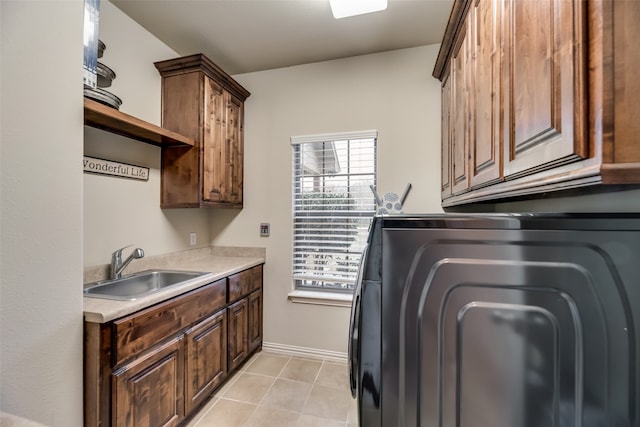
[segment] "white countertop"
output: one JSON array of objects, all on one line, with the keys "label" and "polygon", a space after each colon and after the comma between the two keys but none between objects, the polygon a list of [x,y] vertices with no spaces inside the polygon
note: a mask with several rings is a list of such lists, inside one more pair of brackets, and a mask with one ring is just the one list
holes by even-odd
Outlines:
[{"label": "white countertop", "polygon": [[209,272],[212,273],[188,282],[183,285],[172,287],[140,298],[132,301],[123,301],[89,297],[83,297],[84,319],[89,322],[104,323],[129,314],[165,300],[184,293],[233,274],[264,263],[266,258],[255,253],[248,256],[237,256],[219,255],[220,251],[193,252],[186,251],[184,256],[156,257],[157,264],[153,266],[154,260],[150,260],[145,264],[143,269],[159,268],[173,270]]}]

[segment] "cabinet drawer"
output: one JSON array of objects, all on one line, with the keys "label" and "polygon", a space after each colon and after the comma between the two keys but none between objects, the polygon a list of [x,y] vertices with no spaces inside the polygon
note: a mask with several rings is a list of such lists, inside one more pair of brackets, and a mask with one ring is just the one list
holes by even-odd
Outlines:
[{"label": "cabinet drawer", "polygon": [[262,265],[260,265],[233,275],[228,278],[229,284],[229,302],[232,302],[248,294],[253,291],[260,289],[262,285]]},{"label": "cabinet drawer", "polygon": [[186,328],[192,324],[225,306],[226,300],[226,279],[222,279],[173,299],[169,301],[156,305],[113,322],[114,344],[114,364],[118,364],[152,346],[157,342],[173,335]]}]

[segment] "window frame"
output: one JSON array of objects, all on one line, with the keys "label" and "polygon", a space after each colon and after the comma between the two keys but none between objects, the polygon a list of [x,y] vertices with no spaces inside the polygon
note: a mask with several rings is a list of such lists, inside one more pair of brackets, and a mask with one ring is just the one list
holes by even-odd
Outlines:
[{"label": "window frame", "polygon": [[[364,176],[372,175],[372,184],[375,189],[377,185],[377,158],[378,132],[375,130],[296,136],[291,137],[292,153],[292,171],[291,175],[292,181],[292,240],[291,244],[292,252],[291,274],[293,291],[289,295],[289,299],[294,302],[309,303],[328,305],[350,306],[353,292],[353,282],[350,287],[338,288],[322,286],[306,286],[298,284],[304,278],[296,277],[296,253],[300,253],[296,248],[296,236],[301,235],[296,232],[296,224],[305,217],[297,210],[296,202],[297,198],[303,198],[305,193],[299,189],[302,184],[298,181],[305,178],[309,178],[309,175],[305,176],[303,172],[304,163],[299,163],[302,161],[296,151],[303,149],[295,147],[303,144],[341,142],[346,140],[350,146],[353,140],[373,139],[372,168],[372,173],[365,173]],[[371,191],[371,203],[365,202],[371,209],[366,209],[354,216],[360,218],[367,218],[369,224],[376,211],[375,196]],[[344,175],[347,182],[354,177],[361,175],[361,173],[351,173],[352,163],[350,163],[348,172]],[[330,174],[318,174],[323,179],[327,179]],[[362,252],[361,248],[355,265],[358,265]],[[361,231],[358,235],[361,242],[364,238]],[[342,282],[347,286],[352,280]],[[322,148],[324,154],[326,146]],[[322,194],[330,194],[323,191]],[[353,275],[352,270],[348,274]]]}]

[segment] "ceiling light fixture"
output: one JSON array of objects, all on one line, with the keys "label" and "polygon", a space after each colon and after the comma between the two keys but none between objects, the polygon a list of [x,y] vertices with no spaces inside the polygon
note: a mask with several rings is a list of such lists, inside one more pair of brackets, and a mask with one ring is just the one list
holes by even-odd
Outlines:
[{"label": "ceiling light fixture", "polygon": [[335,19],[380,11],[387,9],[387,0],[329,0],[333,15]]}]

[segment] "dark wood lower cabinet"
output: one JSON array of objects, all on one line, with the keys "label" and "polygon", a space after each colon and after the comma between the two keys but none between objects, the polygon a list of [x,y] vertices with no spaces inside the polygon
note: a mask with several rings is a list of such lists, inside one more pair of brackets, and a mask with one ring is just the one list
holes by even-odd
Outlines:
[{"label": "dark wood lower cabinet", "polygon": [[261,265],[229,277],[229,300],[233,303],[228,306],[228,367],[230,371],[236,369],[249,355],[262,346],[262,334],[263,326],[262,322],[263,312],[262,283],[263,270]]},{"label": "dark wood lower cabinet", "polygon": [[262,265],[254,267],[118,319],[104,323],[85,322],[84,369],[84,411],[85,427],[168,427],[183,425],[225,380],[235,370],[254,352],[262,347]]},{"label": "dark wood lower cabinet", "polygon": [[223,309],[186,331],[185,335],[186,353],[186,372],[185,389],[186,397],[185,401],[187,413],[191,411],[206,399],[212,391],[218,387],[227,376],[227,324],[226,320],[227,310]]},{"label": "dark wood lower cabinet", "polygon": [[176,426],[185,417],[184,404],[184,350],[182,337],[178,337],[165,344],[157,347],[143,356],[125,365],[113,373],[113,384],[114,422],[116,426],[140,427],[163,426],[167,427]]},{"label": "dark wood lower cabinet", "polygon": [[228,330],[229,334],[228,351],[228,365],[230,370],[237,368],[246,358],[248,354],[248,308],[247,299],[244,298],[229,306],[229,325]]},{"label": "dark wood lower cabinet", "polygon": [[248,349],[250,353],[262,346],[262,327],[263,307],[262,290],[258,290],[251,293],[248,298]]}]

